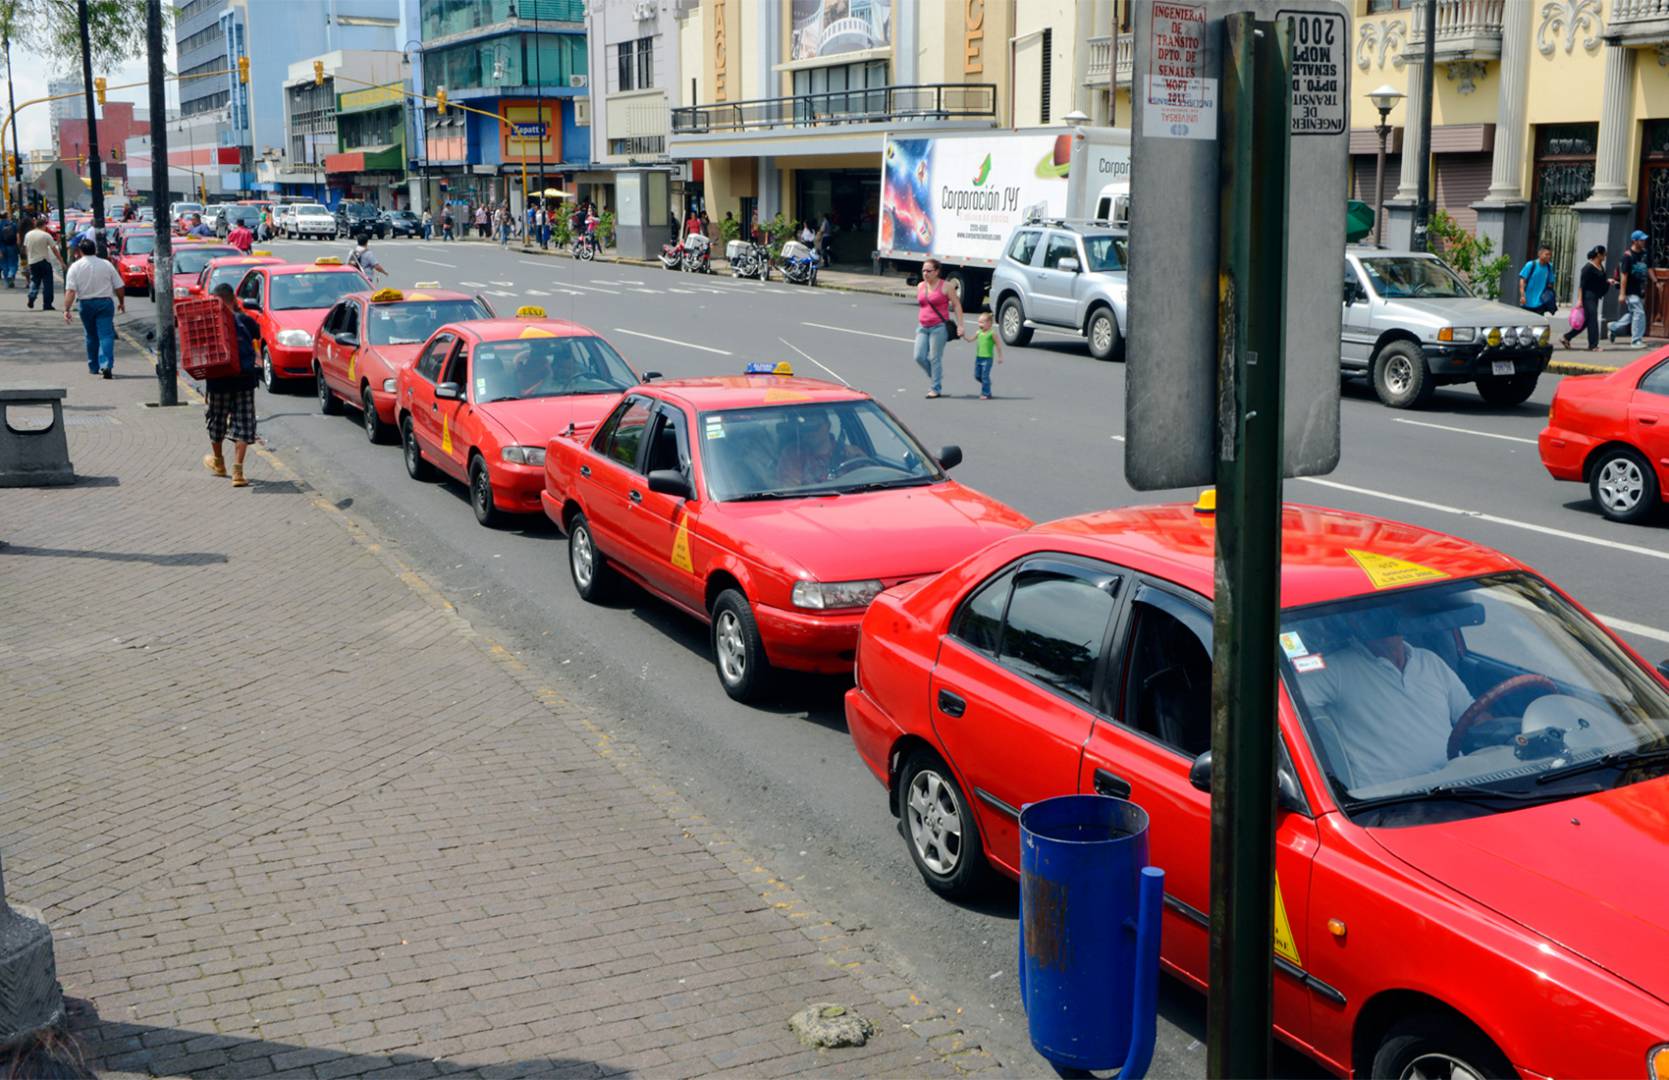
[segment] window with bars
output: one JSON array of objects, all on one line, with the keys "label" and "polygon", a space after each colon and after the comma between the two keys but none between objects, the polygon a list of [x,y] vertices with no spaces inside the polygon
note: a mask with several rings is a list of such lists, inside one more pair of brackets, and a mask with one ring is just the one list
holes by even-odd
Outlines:
[{"label": "window with bars", "polygon": [[617,46],[617,89],[621,92],[653,88],[653,37],[644,37],[638,39],[620,42]]},{"label": "window with bars", "polygon": [[1040,124],[1047,125],[1051,123],[1051,94],[1053,61],[1052,48],[1052,28],[1043,28],[1041,36],[1040,86]]}]

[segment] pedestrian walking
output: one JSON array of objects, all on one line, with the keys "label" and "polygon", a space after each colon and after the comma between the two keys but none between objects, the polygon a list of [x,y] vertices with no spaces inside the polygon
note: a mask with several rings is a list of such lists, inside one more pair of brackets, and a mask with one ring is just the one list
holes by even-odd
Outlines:
[{"label": "pedestrian walking", "polygon": [[691,235],[701,234],[704,235],[700,219],[696,211],[693,208],[689,213],[684,224],[684,234],[685,238]]},{"label": "pedestrian walking", "polygon": [[254,235],[241,219],[234,224],[227,237],[227,243],[246,255],[250,254],[254,241]]},{"label": "pedestrian walking", "polygon": [[56,310],[53,305],[55,281],[50,260],[56,260],[61,268],[67,269],[50,233],[44,229],[44,219],[38,219],[24,236],[23,248],[29,277],[28,307],[33,308],[38,295],[43,299],[42,310],[47,311]]},{"label": "pedestrian walking", "polygon": [[433,236],[433,222],[431,212],[426,209],[422,214],[421,223],[422,232],[424,240],[432,240]]},{"label": "pedestrian walking", "polygon": [[542,249],[548,249],[551,234],[550,213],[542,203],[537,212],[537,216],[539,236],[539,242]]},{"label": "pedestrian walking", "polygon": [[978,328],[974,336],[975,356],[974,374],[981,387],[981,400],[990,400],[992,396],[991,371],[994,359],[997,364],[1003,362],[1002,346],[993,329],[993,316],[988,310],[979,314],[977,322]]},{"label": "pedestrian walking", "polygon": [[206,426],[212,452],[203,458],[204,466],[216,476],[228,476],[223,453],[223,443],[229,431],[234,442],[235,457],[231,475],[233,487],[249,486],[243,470],[248,447],[256,438],[256,413],[254,395],[258,374],[254,342],[261,332],[257,323],[238,309],[231,284],[223,283],[214,287],[213,294],[232,315],[237,338],[240,369],[239,375],[208,379],[205,384]]},{"label": "pedestrian walking", "polygon": [[[1603,245],[1597,245],[1587,253],[1587,261],[1582,268],[1579,279],[1579,291],[1581,318],[1581,329],[1586,331],[1588,339],[1588,351],[1596,351],[1598,347],[1600,326],[1599,317],[1599,305],[1608,292],[1611,284],[1604,272],[1606,250]],[[1579,328],[1573,325],[1572,329],[1561,337],[1561,344],[1568,349]]]},{"label": "pedestrian walking", "polygon": [[1555,279],[1555,270],[1551,263],[1552,249],[1544,244],[1539,250],[1536,258],[1526,262],[1519,274],[1520,307],[1542,315],[1552,314],[1557,309],[1557,293]]},{"label": "pedestrian walking", "polygon": [[830,213],[825,211],[821,217],[818,229],[818,246],[821,260],[826,266],[830,261],[830,247],[833,231],[833,223]]},{"label": "pedestrian walking", "polygon": [[486,239],[487,235],[488,221],[488,212],[484,204],[477,207],[475,213],[475,222],[478,238],[482,239]]},{"label": "pedestrian walking", "polygon": [[454,238],[453,233],[454,225],[453,214],[450,206],[443,206],[442,215],[442,237],[444,241],[452,241]]},{"label": "pedestrian walking", "polygon": [[380,263],[369,248],[370,235],[362,231],[357,238],[356,246],[348,257],[348,264],[356,268],[374,285],[377,273],[387,277],[388,272]]},{"label": "pedestrian walking", "polygon": [[511,219],[507,208],[501,205],[495,212],[495,222],[501,248],[506,248],[509,244],[511,229]]},{"label": "pedestrian walking", "polygon": [[930,389],[925,396],[931,400],[942,396],[942,360],[950,329],[954,325],[959,337],[963,315],[960,300],[955,291],[946,287],[941,277],[941,265],[936,258],[929,258],[922,264],[922,281],[917,285],[918,323],[914,344],[914,359],[930,380]]},{"label": "pedestrian walking", "polygon": [[84,238],[80,243],[80,257],[68,270],[65,281],[66,292],[64,318],[67,324],[78,305],[84,332],[89,374],[98,374],[107,379],[113,379],[115,333],[113,319],[118,311],[125,313],[125,294],[121,277],[111,262],[98,256],[96,241]]},{"label": "pedestrian walking", "polygon": [[1620,257],[1613,283],[1619,287],[1625,310],[1618,319],[1608,325],[1607,339],[1614,344],[1620,330],[1629,329],[1631,336],[1630,346],[1643,347],[1646,323],[1645,296],[1649,283],[1649,265],[1645,250],[1648,237],[1644,231],[1636,230],[1630,236],[1630,245]]},{"label": "pedestrian walking", "polygon": [[798,238],[799,241],[809,249],[816,246],[816,232],[813,227],[811,221],[807,220],[802,223]]},{"label": "pedestrian walking", "polygon": [[0,218],[0,278],[8,289],[15,289],[15,280],[19,267],[20,241],[19,222],[8,214]]}]

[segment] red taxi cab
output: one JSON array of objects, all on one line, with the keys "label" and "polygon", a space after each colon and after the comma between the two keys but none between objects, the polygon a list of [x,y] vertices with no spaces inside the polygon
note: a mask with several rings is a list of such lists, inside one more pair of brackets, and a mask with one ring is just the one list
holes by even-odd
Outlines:
[{"label": "red taxi cab", "polygon": [[112,257],[126,291],[130,294],[149,291],[152,283],[151,259],[155,248],[155,230],[150,227],[131,228],[124,225],[119,234],[119,243]]},{"label": "red taxi cab", "polygon": [[[238,249],[219,243],[177,241],[173,242],[171,261],[175,295],[179,297],[181,289],[188,289],[205,266],[212,260],[218,258],[243,255]],[[154,302],[155,296],[155,266],[154,259],[146,259],[147,290]]]},{"label": "red taxi cab", "polygon": [[504,513],[536,513],[541,507],[547,442],[566,429],[595,425],[625,390],[641,381],[638,373],[603,339],[584,326],[547,318],[542,307],[519,308],[516,318],[447,323],[431,336],[415,360],[396,372],[397,420],[408,472],[414,479],[429,479],[435,470],[467,484],[476,518],[483,525],[495,525]]},{"label": "red taxi cab", "polygon": [[358,269],[344,265],[339,257],[322,257],[309,264],[286,263],[252,266],[237,286],[236,299],[243,310],[259,324],[261,335],[256,345],[263,383],[269,392],[279,393],[293,380],[310,379],[314,373],[314,339],[326,315],[343,296],[366,289],[369,283]]},{"label": "red taxi cab", "polygon": [[1538,443],[1543,464],[1554,479],[1587,483],[1601,512],[1612,521],[1643,523],[1657,514],[1669,493],[1669,349],[1659,349],[1609,374],[1567,376],[1561,381],[1551,404],[1548,426],[1540,433]]},{"label": "red taxi cab", "polygon": [[[1669,1080],[1669,766],[1669,683],[1555,586],[1505,555],[1450,536],[1362,515],[1291,505],[1283,512],[1274,1014],[1277,1035],[1337,1073],[1379,1077],[1640,1076]],[[998,542],[935,578],[883,593],[867,612],[845,713],[858,754],[885,786],[907,850],[929,887],[949,896],[972,894],[990,869],[1019,875],[1018,807],[1058,794],[1101,792],[1134,800],[1151,815],[1150,861],[1167,872],[1163,964],[1187,983],[1203,988],[1208,971],[1213,524],[1210,514],[1177,505],[1113,510],[1052,522]]]},{"label": "red taxi cab", "polygon": [[208,295],[218,284],[227,284],[236,289],[251,267],[259,265],[283,265],[287,261],[264,251],[257,251],[247,255],[221,256],[211,259],[199,272],[195,279],[184,283],[177,283],[175,291],[176,298],[197,298]]},{"label": "red taxi cab", "polygon": [[422,283],[413,290],[383,289],[373,293],[360,292],[344,297],[326,316],[314,341],[314,370],[321,411],[326,414],[339,413],[341,400],[358,407],[367,438],[374,443],[388,441],[396,430],[396,372],[412,363],[432,334],[446,323],[492,318],[495,313],[483,298],[437,289]]},{"label": "red taxi cab", "polygon": [[932,454],[881,405],[859,390],[822,381],[772,374],[654,382],[631,390],[593,433],[552,440],[546,452],[544,503],[547,515],[568,533],[571,575],[582,598],[599,601],[621,574],[710,626],[716,671],[725,690],[737,701],[765,694],[777,668],[834,674],[849,671],[863,610],[883,588],[938,572],[970,553],[1031,523],[1014,509],[946,477],[963,455],[952,445]]}]

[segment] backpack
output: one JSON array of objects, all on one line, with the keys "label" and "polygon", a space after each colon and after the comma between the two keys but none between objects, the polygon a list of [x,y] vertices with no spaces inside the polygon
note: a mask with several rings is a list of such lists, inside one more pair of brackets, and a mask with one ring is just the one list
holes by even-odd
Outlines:
[{"label": "backpack", "polygon": [[0,225],[0,243],[8,246],[17,244],[17,229],[14,223],[8,221]]}]

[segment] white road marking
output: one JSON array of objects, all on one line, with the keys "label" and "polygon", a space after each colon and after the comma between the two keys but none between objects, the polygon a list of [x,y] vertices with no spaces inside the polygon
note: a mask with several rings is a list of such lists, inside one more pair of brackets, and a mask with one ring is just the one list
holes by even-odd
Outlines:
[{"label": "white road marking", "polygon": [[538,267],[545,270],[551,270],[557,266],[549,260],[535,260],[521,259],[517,261],[525,265]]},{"label": "white road marking", "polygon": [[414,261],[447,268],[452,269],[457,267],[453,264],[426,259],[419,257],[414,257]]},{"label": "white road marking", "polygon": [[620,290],[604,288],[596,286],[586,285],[575,282],[560,282],[561,287],[584,290],[612,295],[620,295]]},{"label": "white road marking", "polygon": [[690,295],[695,293],[696,290],[684,288],[670,287],[664,291],[669,293]]},{"label": "white road marking", "polygon": [[852,385],[836,372],[784,338],[778,337],[780,341],[808,361],[814,364],[832,376],[846,386]]},{"label": "white road marking", "polygon": [[489,295],[501,297],[513,297],[517,295],[516,292],[499,290],[484,290]]},{"label": "white road marking", "polygon": [[615,279],[610,283],[614,283],[630,285],[641,285],[645,283],[639,279]]},{"label": "white road marking", "polygon": [[1669,642],[1669,631],[1659,629],[1606,615],[1596,613],[1595,617],[1616,631],[1621,633],[1632,634],[1660,641]]},{"label": "white road marking", "polygon": [[614,332],[648,339],[676,346],[727,356],[732,355],[729,351],[667,338],[651,334],[616,327]]},{"label": "white road marking", "polygon": [[513,287],[515,283],[512,281],[495,281],[490,282],[495,285],[502,287]]},{"label": "white road marking", "polygon": [[485,288],[487,283],[483,282],[470,280],[460,280],[459,284],[470,287],[481,288]]},{"label": "white road marking", "polygon": [[524,290],[526,295],[535,296],[548,296],[552,294],[545,290],[531,289]]},{"label": "white road marking", "polygon": [[1403,418],[1393,418],[1395,422],[1428,428],[1489,438],[1525,444],[1536,445],[1536,439],[1487,432],[1461,427]]},{"label": "white road marking", "polygon": [[904,343],[913,343],[915,338],[907,338],[829,325],[811,322],[803,322],[802,325],[817,328],[833,331],[872,337]]},{"label": "white road marking", "polygon": [[1464,509],[1341,483],[1314,477],[1302,477],[1300,481],[1344,491],[1501,525],[1661,560],[1669,561],[1669,553],[1640,546],[1503,517],[1478,511]]},{"label": "white road marking", "polygon": [[639,287],[635,287],[630,290],[638,293],[645,294],[657,295],[661,294],[662,290],[651,288]]}]

